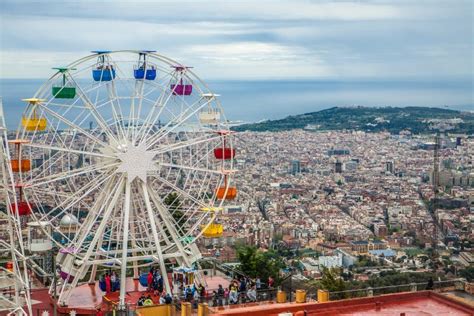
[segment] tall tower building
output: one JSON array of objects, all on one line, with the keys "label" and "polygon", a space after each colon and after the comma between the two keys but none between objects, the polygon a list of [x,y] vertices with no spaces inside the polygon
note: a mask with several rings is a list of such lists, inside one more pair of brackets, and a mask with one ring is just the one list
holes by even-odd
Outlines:
[{"label": "tall tower building", "polygon": [[343,169],[343,164],[342,162],[338,160],[338,161],[335,162],[335,173],[342,173]]},{"label": "tall tower building", "polygon": [[290,171],[292,175],[294,175],[300,173],[301,173],[301,164],[299,160],[292,160],[291,163],[291,169]]}]

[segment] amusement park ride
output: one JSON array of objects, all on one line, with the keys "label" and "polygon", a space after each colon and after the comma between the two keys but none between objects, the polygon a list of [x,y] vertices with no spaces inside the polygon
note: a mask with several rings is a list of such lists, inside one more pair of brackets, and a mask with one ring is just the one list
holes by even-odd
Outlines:
[{"label": "amusement park ride", "polygon": [[[12,273],[17,274],[16,294],[24,297],[30,309],[28,272],[33,265],[46,274],[50,271],[55,277],[48,291],[59,306],[67,306],[78,287],[88,284],[100,289],[99,279],[105,271],[116,271],[119,283],[118,307],[125,308],[128,279],[143,280],[141,276],[153,266],[164,276],[164,290],[175,294],[184,283],[204,282],[196,264],[201,256],[196,244],[198,237],[215,238],[223,235],[223,226],[217,220],[225,201],[237,198],[237,188],[232,185],[235,151],[233,139],[218,98],[191,69],[153,51],[94,51],[92,55],[80,59],[62,68],[55,68],[56,72],[32,97],[24,100],[27,106],[15,136],[8,139],[9,146],[3,146],[4,189],[7,193],[7,214],[16,228],[9,244],[14,264]],[[8,135],[3,131],[2,137],[5,141]]]}]

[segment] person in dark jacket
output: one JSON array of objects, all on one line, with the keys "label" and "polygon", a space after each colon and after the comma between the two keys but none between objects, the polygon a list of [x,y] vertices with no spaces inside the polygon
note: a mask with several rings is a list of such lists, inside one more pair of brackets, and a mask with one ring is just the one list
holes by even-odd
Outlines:
[{"label": "person in dark jacket", "polygon": [[434,284],[433,279],[431,276],[429,280],[428,279],[427,290],[433,290]]}]

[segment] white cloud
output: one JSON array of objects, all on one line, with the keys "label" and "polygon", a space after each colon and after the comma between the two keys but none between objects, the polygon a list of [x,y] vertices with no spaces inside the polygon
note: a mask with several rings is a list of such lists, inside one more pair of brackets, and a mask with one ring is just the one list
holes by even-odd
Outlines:
[{"label": "white cloud", "polygon": [[431,1],[420,2],[387,0],[355,1],[307,1],[303,0],[257,1],[169,1],[151,2],[146,0],[130,1],[80,1],[66,2],[12,1],[4,0],[2,4],[1,23],[1,77],[46,77],[50,67],[65,64],[95,49],[154,49],[172,58],[197,67],[200,75],[209,78],[247,79],[252,78],[364,78],[416,76],[427,77],[472,76],[472,18],[468,13],[472,2],[464,1],[449,2]]},{"label": "white cloud", "polygon": [[400,18],[410,12],[404,12],[394,3],[382,3],[362,1],[347,1],[269,0],[254,1],[250,0],[238,1],[211,1],[207,0],[187,1],[152,1],[146,0],[124,1],[82,1],[66,2],[53,0],[48,2],[49,6],[37,1],[24,2],[23,6],[14,2],[12,8],[6,6],[7,11],[16,13],[21,12],[24,6],[30,5],[33,9],[28,11],[23,10],[26,14],[37,15],[60,16],[72,17],[76,16],[93,17],[102,17],[106,19],[113,19],[118,16],[127,19],[139,20],[170,21],[202,20],[204,15],[206,19],[217,20],[230,20],[234,19],[243,20],[299,20],[303,19],[316,20],[378,20]]},{"label": "white cloud", "polygon": [[286,46],[272,43],[260,42],[237,42],[233,43],[202,45],[194,45],[185,50],[186,52],[183,58],[195,58],[199,60],[203,60],[206,65],[206,71],[214,78],[222,78],[232,73],[232,79],[242,79],[246,78],[259,79],[307,78],[329,77],[333,74],[330,69],[320,57],[302,47],[294,46]]}]

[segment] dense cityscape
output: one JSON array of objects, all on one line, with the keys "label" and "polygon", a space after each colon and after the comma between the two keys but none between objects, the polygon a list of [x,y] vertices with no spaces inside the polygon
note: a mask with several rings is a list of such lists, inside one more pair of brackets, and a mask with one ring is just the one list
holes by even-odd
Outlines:
[{"label": "dense cityscape", "polygon": [[[474,204],[473,187],[474,175],[472,171],[473,139],[461,136],[444,138],[440,152],[440,179],[445,189],[437,198],[437,208],[433,206],[434,192],[432,184],[433,164],[433,135],[417,136],[407,132],[401,134],[353,132],[320,132],[295,130],[286,132],[249,132],[238,135],[239,154],[236,158],[238,167],[246,171],[235,180],[241,191],[236,204],[227,207],[227,214],[221,217],[226,232],[224,240],[206,241],[208,245],[214,242],[217,249],[224,247],[225,251],[220,251],[221,260],[230,261],[236,257],[231,245],[241,243],[267,249],[278,247],[281,243],[294,253],[301,274],[311,279],[321,277],[322,268],[351,268],[368,261],[379,267],[355,276],[365,280],[368,274],[378,273],[388,267],[403,271],[442,271],[447,277],[472,264],[473,217],[470,210]],[[307,256],[302,255],[306,249],[314,250]],[[437,257],[431,256],[436,251]]]}]

